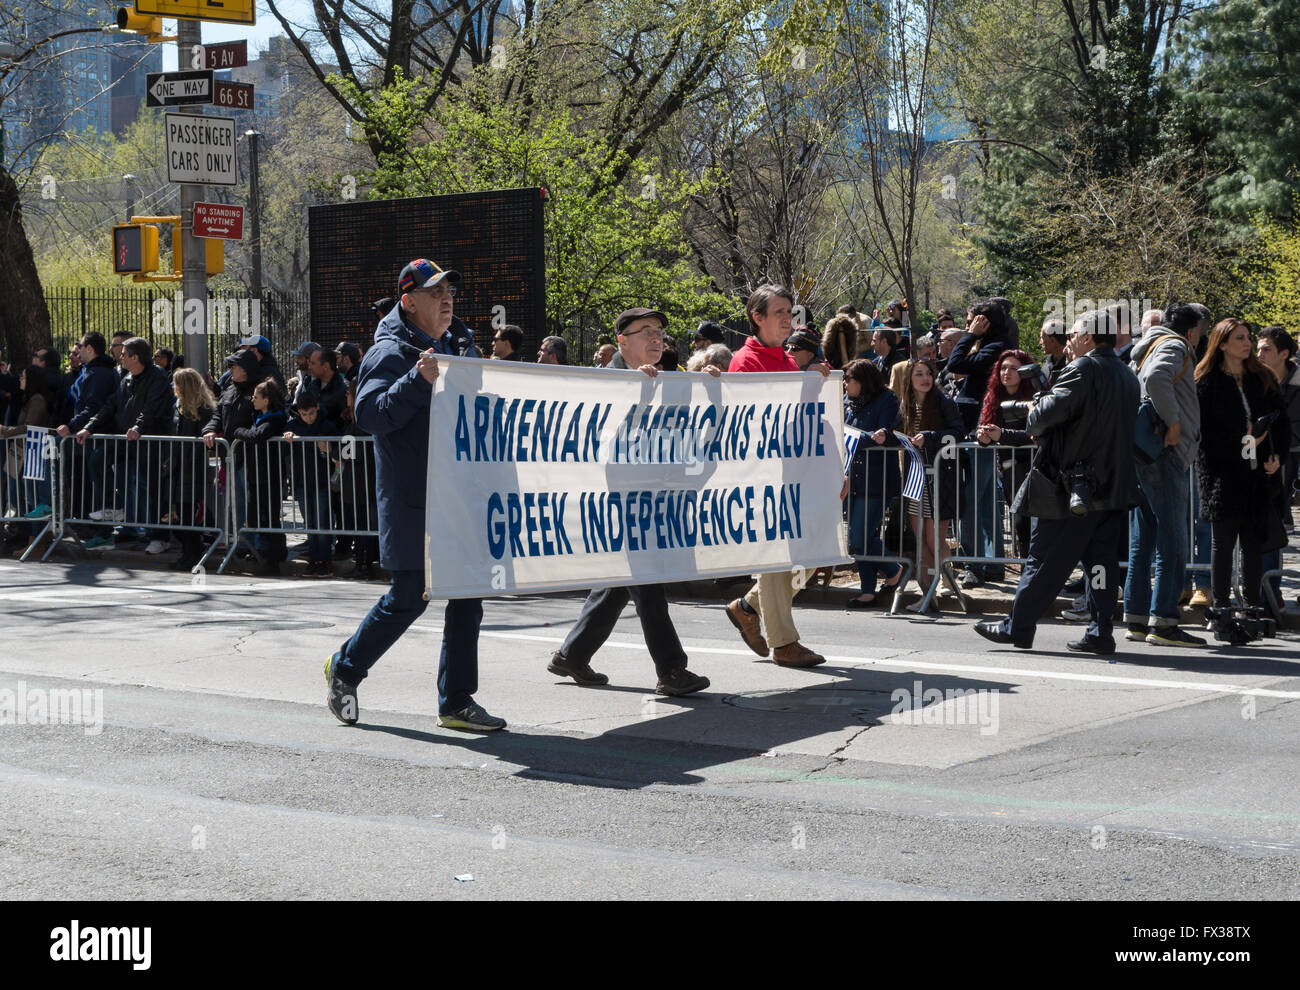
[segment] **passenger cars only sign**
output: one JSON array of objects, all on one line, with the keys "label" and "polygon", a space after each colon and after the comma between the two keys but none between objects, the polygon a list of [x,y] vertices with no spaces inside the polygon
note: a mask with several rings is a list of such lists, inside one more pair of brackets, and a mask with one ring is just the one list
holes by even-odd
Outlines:
[{"label": "passenger cars only sign", "polygon": [[234,118],[173,113],[166,115],[166,147],[168,180],[172,182],[234,186],[238,184],[238,178]]}]

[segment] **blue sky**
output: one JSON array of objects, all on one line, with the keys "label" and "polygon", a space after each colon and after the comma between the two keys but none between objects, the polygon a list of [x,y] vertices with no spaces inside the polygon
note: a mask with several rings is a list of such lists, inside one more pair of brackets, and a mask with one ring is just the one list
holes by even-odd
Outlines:
[{"label": "blue sky", "polygon": [[[250,60],[266,47],[268,39],[283,32],[279,23],[271,13],[265,0],[258,0],[256,22],[254,26],[208,22],[202,22],[202,38],[205,44],[248,39]],[[314,24],[310,0],[277,0],[277,5],[283,14],[294,24]],[[177,57],[175,43],[168,43],[163,46],[163,71],[175,70]],[[164,28],[168,34],[174,33],[175,21],[164,21]]]}]

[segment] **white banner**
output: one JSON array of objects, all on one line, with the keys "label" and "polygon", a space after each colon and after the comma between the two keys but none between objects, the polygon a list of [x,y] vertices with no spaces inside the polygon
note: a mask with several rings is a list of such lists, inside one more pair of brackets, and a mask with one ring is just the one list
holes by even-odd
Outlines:
[{"label": "white banner", "polygon": [[808,568],[848,562],[839,495],[843,478],[843,424],[840,374],[751,373],[721,376],[666,371],[652,380],[640,371],[562,367],[440,356],[430,415],[425,588],[430,598],[456,598],[680,581],[696,578]]}]

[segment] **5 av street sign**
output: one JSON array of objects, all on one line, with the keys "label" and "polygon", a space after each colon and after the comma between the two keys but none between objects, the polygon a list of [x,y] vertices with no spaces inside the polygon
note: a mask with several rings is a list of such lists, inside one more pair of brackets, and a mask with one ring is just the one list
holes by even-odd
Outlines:
[{"label": "5 av street sign", "polygon": [[214,73],[210,70],[198,70],[147,74],[147,107],[164,107],[212,103]]}]

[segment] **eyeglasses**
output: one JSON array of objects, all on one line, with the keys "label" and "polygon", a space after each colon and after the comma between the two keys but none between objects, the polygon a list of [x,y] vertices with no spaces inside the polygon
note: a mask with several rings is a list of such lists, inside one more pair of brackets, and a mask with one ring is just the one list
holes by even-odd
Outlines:
[{"label": "eyeglasses", "polygon": [[457,287],[453,285],[440,284],[434,287],[411,290],[408,294],[425,294],[435,298],[442,298],[443,296],[454,297],[457,292]]},{"label": "eyeglasses", "polygon": [[638,331],[626,332],[621,335],[627,337],[645,334],[648,340],[658,340],[663,341],[666,337],[666,332],[662,329],[651,329],[647,328]]}]

